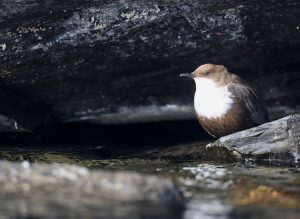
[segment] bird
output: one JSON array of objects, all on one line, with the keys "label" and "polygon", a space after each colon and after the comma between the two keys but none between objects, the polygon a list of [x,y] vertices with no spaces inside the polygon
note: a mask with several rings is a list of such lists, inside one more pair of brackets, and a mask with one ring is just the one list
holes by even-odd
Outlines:
[{"label": "bird", "polygon": [[198,121],[204,129],[208,133],[215,138],[219,138],[236,132],[258,126],[269,121],[267,109],[264,101],[261,95],[242,78],[235,74],[230,73],[226,67],[222,65],[210,64],[203,64],[191,73],[184,73],[179,75],[194,79],[196,86],[196,90],[194,96],[194,107]]}]

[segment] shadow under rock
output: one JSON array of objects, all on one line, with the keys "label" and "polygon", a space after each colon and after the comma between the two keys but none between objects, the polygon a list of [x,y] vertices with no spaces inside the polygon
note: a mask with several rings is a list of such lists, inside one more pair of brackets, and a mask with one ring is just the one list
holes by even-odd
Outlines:
[{"label": "shadow under rock", "polygon": [[154,122],[152,123],[141,123],[121,125],[106,125],[87,123],[79,123],[57,124],[41,127],[35,130],[35,133],[39,135],[44,142],[50,144],[62,144],[85,145],[98,145],[100,144],[106,147],[126,152],[132,150],[142,150],[146,148],[164,147],[186,143],[206,140],[210,138],[195,120],[184,120],[182,121]]}]

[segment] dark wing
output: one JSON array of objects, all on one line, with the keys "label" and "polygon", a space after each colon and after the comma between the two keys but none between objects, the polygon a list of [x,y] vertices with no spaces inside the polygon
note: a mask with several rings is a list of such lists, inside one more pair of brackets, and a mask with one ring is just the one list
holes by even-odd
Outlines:
[{"label": "dark wing", "polygon": [[249,114],[252,121],[257,125],[259,125],[265,123],[269,121],[267,112],[265,104],[262,98],[258,95],[257,91],[249,86],[245,83],[232,83],[232,84],[228,86],[228,90],[233,94],[236,94],[232,97],[237,99],[237,101],[242,101],[242,102]]}]

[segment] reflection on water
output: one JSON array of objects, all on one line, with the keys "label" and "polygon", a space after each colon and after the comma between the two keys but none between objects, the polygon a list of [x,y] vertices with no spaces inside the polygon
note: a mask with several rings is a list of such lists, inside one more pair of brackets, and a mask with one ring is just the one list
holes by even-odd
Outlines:
[{"label": "reflection on water", "polygon": [[196,186],[200,188],[201,187],[204,189],[217,189],[221,190],[224,189],[228,189],[229,187],[232,183],[232,181],[230,177],[232,175],[231,171],[226,168],[223,166],[214,165],[210,164],[200,164],[196,166],[185,167],[181,168],[184,170],[189,171],[195,176],[191,179],[185,178],[183,178],[182,183],[189,186]]},{"label": "reflection on water", "polygon": [[271,167],[257,166],[246,166],[238,164],[228,165],[201,164],[197,165],[188,165],[190,166],[181,168],[193,174],[188,177],[181,177],[180,181],[184,188],[184,193],[187,198],[186,207],[184,214],[184,219],[203,218],[213,219],[218,218],[262,218],[266,219],[277,218],[300,218],[300,172],[298,168]]},{"label": "reflection on water", "polygon": [[187,208],[185,212],[183,217],[186,219],[197,219],[201,218],[212,219],[218,218],[219,219],[228,218],[228,216],[232,208],[231,206],[219,200],[214,198],[210,199],[202,198],[203,199],[198,198],[200,199],[192,199],[191,201],[187,202]]},{"label": "reflection on water", "polygon": [[97,170],[98,168],[110,170],[127,170],[170,177],[176,180],[184,196],[184,209],[174,206],[139,203],[100,203],[83,197],[75,200],[62,197],[58,200],[50,198],[55,196],[44,197],[36,200],[38,194],[33,193],[30,197],[12,197],[1,194],[0,218],[34,217],[36,212],[45,217],[57,217],[72,218],[76,217],[95,218],[174,218],[192,219],[201,218],[207,219],[234,218],[261,218],[265,219],[278,218],[300,218],[300,170],[296,167],[272,167],[238,164],[219,165],[210,163],[202,164],[195,162],[179,162],[167,160],[127,159],[101,159],[102,148],[65,146],[57,148],[50,147],[24,148],[1,147],[0,152],[0,159],[15,161],[29,160],[31,162],[54,162],[76,164]]}]

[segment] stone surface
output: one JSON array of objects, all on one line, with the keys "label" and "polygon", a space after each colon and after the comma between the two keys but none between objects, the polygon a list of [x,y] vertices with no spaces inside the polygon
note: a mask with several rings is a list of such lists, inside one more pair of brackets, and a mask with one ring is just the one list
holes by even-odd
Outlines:
[{"label": "stone surface", "polygon": [[[34,191],[36,186],[31,187],[27,180],[19,181],[19,179],[24,179],[23,175],[28,173],[28,168],[35,173],[37,168],[29,168],[25,161],[22,168],[20,164],[6,164],[7,168],[1,168],[0,178],[10,169],[9,175],[13,180],[13,184],[4,186],[4,188],[11,187],[18,183],[16,192],[13,188],[8,192],[1,187],[0,194],[0,213],[2,219],[21,218],[100,218],[125,219],[156,218],[160,219],[171,218],[177,219],[208,218],[256,218],[270,219],[277,218],[299,218],[300,212],[299,204],[300,194],[300,173],[299,168],[293,168],[257,166],[251,166],[236,164],[215,165],[196,162],[180,163],[176,162],[167,164],[166,162],[159,163],[150,161],[133,160],[129,166],[122,162],[118,163],[102,160],[112,164],[102,168],[119,170],[124,168],[131,171],[149,171],[149,173],[161,176],[172,176],[176,179],[184,195],[184,209],[180,206],[154,202],[133,201],[113,201],[105,199],[100,199],[97,193],[90,195],[81,193],[82,189],[75,186],[72,194],[65,194],[72,188],[66,188],[77,174],[80,178],[89,178],[80,167],[77,171],[64,165],[60,166],[69,172],[59,171],[51,173],[44,171],[46,181]],[[57,186],[53,193],[52,186],[56,181],[63,181],[63,185]],[[47,189],[47,195],[41,191]],[[11,184],[11,179],[6,182]],[[22,188],[21,193],[18,188]]]},{"label": "stone surface", "polygon": [[193,143],[175,144],[171,146],[160,146],[142,150],[132,155],[140,158],[163,159],[178,161],[196,161],[201,163],[206,162],[229,163],[240,161],[251,164],[260,163],[275,165],[297,165],[300,158],[300,114],[295,114],[264,124],[263,125],[222,137],[216,141],[210,140],[200,141],[198,140]]},{"label": "stone surface", "polygon": [[207,140],[205,141],[200,141],[192,143],[181,144],[177,144],[172,146],[162,146],[154,148],[146,149],[133,154],[131,156],[135,157],[151,159],[160,159],[174,161],[179,162],[196,161],[199,163],[211,162],[222,163],[231,163],[237,161],[236,157],[232,155],[232,153],[228,150],[222,150],[218,148],[214,148],[207,151],[206,145],[210,142]]},{"label": "stone surface", "polygon": [[12,144],[17,144],[21,142],[24,144],[24,143],[37,141],[38,137],[38,136],[34,134],[31,130],[25,129],[21,126],[13,119],[0,114],[0,142],[1,146],[6,145],[4,144],[9,144],[14,143]]},{"label": "stone surface", "polygon": [[76,198],[83,196],[87,196],[94,200],[103,201],[107,200],[116,201],[140,201],[163,202],[179,202],[181,199],[181,194],[175,185],[171,180],[160,177],[128,172],[113,172],[101,170],[89,170],[83,167],[73,165],[61,164],[31,164],[26,161],[19,163],[15,163],[4,161],[0,161],[0,175],[1,193],[24,194],[31,194],[36,192],[40,195],[51,195],[54,197],[64,195]]},{"label": "stone surface", "polygon": [[0,199],[1,203],[0,210],[1,218],[73,218],[77,217],[84,218],[111,218],[115,219],[126,218],[143,218],[143,215],[147,215],[152,218],[180,218],[181,207],[182,201],[181,194],[173,182],[165,177],[159,176],[147,175],[125,171],[106,171],[97,169],[91,170],[79,166],[63,164],[31,164],[27,161],[20,163],[16,163],[5,161],[0,161]]},{"label": "stone surface", "polygon": [[222,137],[207,147],[207,151],[213,151],[226,150],[239,160],[243,159],[266,160],[271,163],[286,162],[299,162],[300,156],[300,114],[296,114],[285,117],[281,119],[264,124],[263,125]]},{"label": "stone surface", "polygon": [[18,125],[16,121],[5,116],[0,114],[0,133],[5,132],[15,132],[22,131],[22,128]]},{"label": "stone surface", "polygon": [[193,70],[196,66],[208,62],[225,64],[230,71],[245,77],[264,92],[271,111],[276,117],[299,111],[299,63],[300,49],[299,10],[300,3],[296,0],[248,1],[233,0],[205,1],[188,0],[162,1],[130,0],[110,1],[87,0],[69,1],[50,0],[52,1],[28,0],[13,1],[5,0],[0,2],[0,89],[0,112],[14,119],[25,127],[35,127],[45,123],[89,120],[102,123],[122,123],[193,118],[192,100],[194,88],[191,82],[177,78],[179,73]]}]

